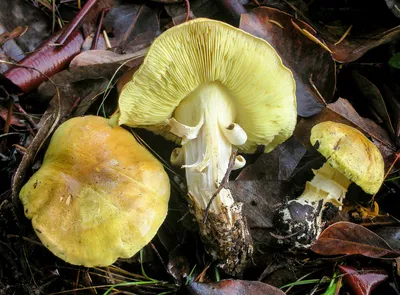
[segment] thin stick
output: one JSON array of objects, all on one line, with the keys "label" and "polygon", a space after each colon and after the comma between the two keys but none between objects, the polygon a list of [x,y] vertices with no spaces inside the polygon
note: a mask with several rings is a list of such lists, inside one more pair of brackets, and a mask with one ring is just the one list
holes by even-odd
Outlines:
[{"label": "thin stick", "polygon": [[34,129],[36,129],[38,128],[36,123],[33,120],[29,114],[23,109],[19,103],[15,103],[14,105],[16,108],[24,117]]},{"label": "thin stick", "polygon": [[76,30],[76,28],[80,26],[87,15],[88,13],[93,7],[97,2],[97,0],[88,0],[73,20],[68,26],[62,33],[59,38],[58,38],[56,43],[62,45],[68,38],[71,34],[72,32]]},{"label": "thin stick", "polygon": [[341,43],[346,37],[349,33],[353,26],[354,25],[350,25],[349,27],[342,36],[336,43],[334,43],[335,46]]},{"label": "thin stick", "polygon": [[186,6],[186,16],[185,21],[186,23],[189,19],[190,15],[190,10],[191,10],[190,6],[190,2],[189,0],[185,0]]},{"label": "thin stick", "polygon": [[111,9],[110,8],[106,8],[102,10],[99,21],[97,29],[93,40],[91,48],[92,50],[97,49],[97,45],[103,23],[105,14],[107,12]]},{"label": "thin stick", "polygon": [[235,159],[238,151],[234,150],[231,155],[229,161],[228,167],[226,172],[219,186],[215,192],[212,196],[209,202],[206,207],[203,219],[203,224],[206,224],[207,219],[209,210],[212,203],[219,193],[225,186],[228,182],[229,178],[229,176],[235,163]]}]

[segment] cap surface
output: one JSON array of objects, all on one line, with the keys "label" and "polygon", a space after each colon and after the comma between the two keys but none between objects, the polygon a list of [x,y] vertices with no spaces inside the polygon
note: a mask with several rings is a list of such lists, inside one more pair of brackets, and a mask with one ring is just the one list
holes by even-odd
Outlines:
[{"label": "cap surface", "polygon": [[209,83],[221,85],[229,96],[236,110],[235,120],[246,132],[248,136],[247,142],[238,148],[245,152],[252,152],[260,145],[265,145],[268,152],[292,135],[296,122],[295,82],[291,72],[282,63],[281,59],[270,44],[239,29],[218,21],[206,19],[196,19],[169,29],[157,38],[151,46],[141,67],[134,75],[132,81],[125,85],[119,99],[120,115],[119,123],[136,127],[149,127],[153,125],[163,124],[165,120],[172,117],[176,108],[191,93]]},{"label": "cap surface", "polygon": [[358,185],[366,192],[370,194],[376,193],[379,189],[384,179],[384,162],[381,154],[377,147],[366,137],[362,133],[356,129],[347,125],[329,121],[317,124],[312,128],[311,133],[310,141],[327,160],[330,165],[341,172],[350,180]]},{"label": "cap surface", "polygon": [[161,164],[142,146],[134,138],[129,132],[120,127],[111,127],[106,119],[100,117],[88,116],[68,120],[57,129],[52,138],[41,167],[24,186],[20,193],[20,198],[23,203],[26,217],[32,219],[33,228],[44,245],[57,256],[72,264],[89,266],[103,266],[111,264],[120,257],[130,258],[151,240],[166,216],[170,191],[169,180]]}]

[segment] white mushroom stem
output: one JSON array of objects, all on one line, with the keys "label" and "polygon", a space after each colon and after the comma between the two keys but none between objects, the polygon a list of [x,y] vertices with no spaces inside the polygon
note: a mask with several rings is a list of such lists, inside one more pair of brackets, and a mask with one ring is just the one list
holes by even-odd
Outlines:
[{"label": "white mushroom stem", "polygon": [[246,163],[246,161],[244,157],[240,155],[239,155],[235,157],[235,162],[232,168],[232,170],[235,170],[240,169],[244,167]]},{"label": "white mushroom stem", "polygon": [[[176,109],[174,115],[174,120],[170,120],[171,132],[179,136],[175,130],[198,130],[198,135],[190,140],[186,135],[187,142],[183,144],[182,149],[185,156],[186,179],[190,196],[193,200],[196,211],[200,215],[195,217],[199,220],[202,220],[204,211],[213,195],[221,184],[221,182],[227,171],[232,150],[232,142],[239,144],[243,144],[247,138],[246,132],[237,124],[233,123],[235,119],[236,110],[230,98],[228,93],[220,83],[210,83],[202,86],[197,89],[184,99]],[[229,209],[234,203],[230,190],[226,188],[222,188],[210,206],[210,213],[220,214],[223,211],[228,211],[227,222],[231,222],[229,214]],[[245,162],[242,158],[238,158],[236,167],[244,166]],[[231,126],[227,130],[226,126]]]}]

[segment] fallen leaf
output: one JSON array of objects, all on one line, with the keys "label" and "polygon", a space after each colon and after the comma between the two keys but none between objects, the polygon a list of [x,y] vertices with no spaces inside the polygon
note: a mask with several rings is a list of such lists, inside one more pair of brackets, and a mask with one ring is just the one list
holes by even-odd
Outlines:
[{"label": "fallen leaf", "polygon": [[364,98],[370,107],[376,112],[378,116],[382,119],[386,126],[386,130],[390,131],[389,132],[393,137],[395,133],[384,99],[380,91],[376,85],[370,81],[365,77],[353,70],[352,74],[353,78],[356,83],[356,85]]},{"label": "fallen leaf", "polygon": [[1,34],[0,35],[0,46],[1,46],[5,43],[10,40],[12,40],[21,36],[26,32],[28,28],[27,26],[23,27],[21,26],[19,26],[15,28],[10,32],[5,32]]},{"label": "fallen leaf", "polygon": [[392,120],[395,132],[396,142],[396,146],[400,147],[400,102],[396,94],[400,92],[400,86],[397,84],[392,83],[394,84],[390,85],[390,87],[387,85],[383,85],[383,89],[385,96],[385,100],[388,106],[392,116]]},{"label": "fallen leaf", "polygon": [[296,91],[298,114],[303,117],[308,117],[316,114],[322,110],[324,106],[323,100],[328,103],[332,101],[335,89],[336,81],[335,64],[329,53],[317,44],[311,41],[297,30],[293,24],[293,22],[301,28],[306,30],[312,34],[315,30],[304,22],[297,20],[291,15],[273,8],[265,7],[260,7],[241,15],[240,28],[258,37],[262,38],[271,44],[280,56],[287,67],[292,70],[296,83]]},{"label": "fallen leaf", "polygon": [[264,153],[258,157],[256,161],[242,170],[236,180],[259,180],[263,179],[270,180],[289,180],[294,170],[306,152],[306,148],[301,144],[297,138],[292,137],[277,147],[271,152],[266,154]]},{"label": "fallen leaf", "polygon": [[216,295],[226,295],[230,294],[241,295],[249,294],[256,295],[284,295],[285,293],[277,288],[267,284],[261,282],[255,281],[231,280],[223,280],[217,283],[199,283],[191,281],[188,286],[191,295],[207,295],[211,294]]},{"label": "fallen leaf", "polygon": [[355,38],[347,38],[343,40],[340,44],[334,45],[336,42],[336,40],[327,40],[327,45],[333,52],[332,56],[337,62],[344,63],[348,63],[354,61],[358,59],[362,56],[368,51],[376,47],[392,41],[398,39],[400,36],[400,25],[393,28],[373,35],[372,34],[361,37]]},{"label": "fallen leaf", "polygon": [[[218,8],[215,1],[209,0],[193,0],[195,1],[190,1],[190,5],[191,11],[195,17],[201,18],[199,17],[214,18],[212,17],[219,12]],[[165,5],[165,10],[167,13],[173,20],[179,18],[186,18],[186,13],[187,9],[185,4],[179,3],[177,4]]]},{"label": "fallen leaf", "polygon": [[386,4],[391,11],[396,17],[400,18],[400,1],[398,0],[385,0]]},{"label": "fallen leaf", "polygon": [[385,227],[380,227],[374,230],[375,233],[385,240],[387,244],[391,246],[393,249],[400,250],[400,226],[383,226]]},{"label": "fallen leaf", "polygon": [[382,283],[389,278],[388,272],[383,269],[372,267],[357,269],[351,266],[339,265],[338,268],[343,275],[343,279],[350,287],[353,291],[355,295],[370,295],[372,291],[378,287]]},{"label": "fallen leaf", "polygon": [[[118,54],[111,51],[103,50],[91,50],[81,53],[75,57],[73,59],[70,64],[70,68],[75,67],[85,66],[97,64],[118,63],[124,64],[129,67],[134,67],[138,63],[142,63],[145,55],[148,49],[146,48],[134,53],[122,54]],[[128,60],[132,60],[132,62],[127,62]]]},{"label": "fallen leaf", "polygon": [[[25,53],[19,46],[16,42],[15,40],[9,40],[8,42],[4,43],[1,47],[2,50],[6,56],[6,58],[2,58],[2,59],[7,60],[8,56],[11,60],[9,61],[17,61],[17,62],[21,60],[25,57]],[[0,23],[0,32],[1,34],[7,32],[6,28],[2,25]]]},{"label": "fallen leaf", "polygon": [[267,228],[273,226],[272,218],[276,210],[291,194],[292,187],[285,181],[261,180],[244,180],[246,181],[237,180],[229,183],[229,187],[236,202],[237,201],[245,204],[243,210],[250,228],[255,227]]},{"label": "fallen leaf", "polygon": [[318,254],[326,256],[339,255],[361,255],[372,258],[383,258],[381,257],[390,258],[388,257],[394,258],[400,256],[400,251],[394,250],[379,236],[363,226],[348,222],[337,222],[324,230],[320,235],[317,240],[312,246],[311,250]]},{"label": "fallen leaf", "polygon": [[0,24],[4,25],[7,31],[11,31],[18,26],[27,26],[28,29],[24,35],[19,37],[16,41],[24,52],[30,52],[36,49],[44,40],[48,38],[51,30],[50,19],[44,12],[37,8],[27,1],[21,0],[14,0],[12,1],[0,1]]},{"label": "fallen leaf", "polygon": [[158,11],[145,5],[128,4],[125,4],[114,7],[109,11],[104,19],[104,23],[103,24],[106,30],[114,35],[115,44],[119,49],[121,53],[137,52],[139,47],[140,49],[148,47],[152,42],[160,33],[160,25],[158,15]]},{"label": "fallen leaf", "polygon": [[174,278],[178,285],[182,285],[183,279],[189,276],[191,270],[191,266],[188,260],[188,257],[193,254],[192,251],[187,251],[191,249],[185,245],[179,245],[169,253],[168,263],[167,266],[168,272]]}]

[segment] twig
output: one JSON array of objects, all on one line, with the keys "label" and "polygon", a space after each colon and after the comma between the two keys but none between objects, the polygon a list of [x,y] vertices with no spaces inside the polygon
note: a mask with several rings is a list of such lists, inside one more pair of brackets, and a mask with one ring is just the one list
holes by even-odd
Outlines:
[{"label": "twig", "polygon": [[349,27],[338,41],[335,43],[333,44],[336,46],[342,42],[346,37],[349,33],[353,26],[354,25],[350,25]]},{"label": "twig", "polygon": [[170,274],[166,265],[160,254],[156,248],[153,243],[150,243],[151,246],[154,252],[162,265],[168,274]]},{"label": "twig", "polygon": [[69,37],[83,22],[85,18],[89,12],[93,7],[96,4],[97,0],[88,0],[84,6],[82,8],[77,15],[73,20],[63,32],[58,39],[56,43],[63,45],[64,43]]},{"label": "twig", "polygon": [[206,224],[207,219],[209,210],[212,203],[219,193],[225,186],[228,183],[229,177],[235,163],[235,159],[238,151],[234,150],[231,155],[229,161],[228,167],[226,172],[220,184],[217,189],[212,196],[209,202],[208,203],[204,213],[203,222],[203,224]]},{"label": "twig", "polygon": [[16,108],[24,117],[35,130],[38,128],[37,124],[36,124],[27,112],[23,109],[19,103],[14,103],[14,105]]},{"label": "twig", "polygon": [[191,10],[190,6],[190,2],[189,0],[185,0],[186,6],[186,16],[185,21],[186,23],[189,19],[190,15],[190,8]]},{"label": "twig", "polygon": [[317,94],[319,98],[324,105],[325,106],[327,106],[327,103],[324,98],[321,94],[318,89],[314,83],[312,79],[312,75],[311,73],[309,80],[310,83],[313,88]]},{"label": "twig", "polygon": [[333,53],[328,46],[321,41],[315,36],[311,33],[305,29],[302,28],[296,23],[291,18],[291,22],[295,29],[297,29],[297,30],[311,41],[319,45],[331,54],[333,54]]},{"label": "twig", "polygon": [[99,37],[101,32],[101,27],[102,29],[105,13],[107,12],[111,9],[110,8],[106,8],[102,10],[99,20],[98,26],[93,40],[91,48],[92,50],[97,49],[97,45]]}]

